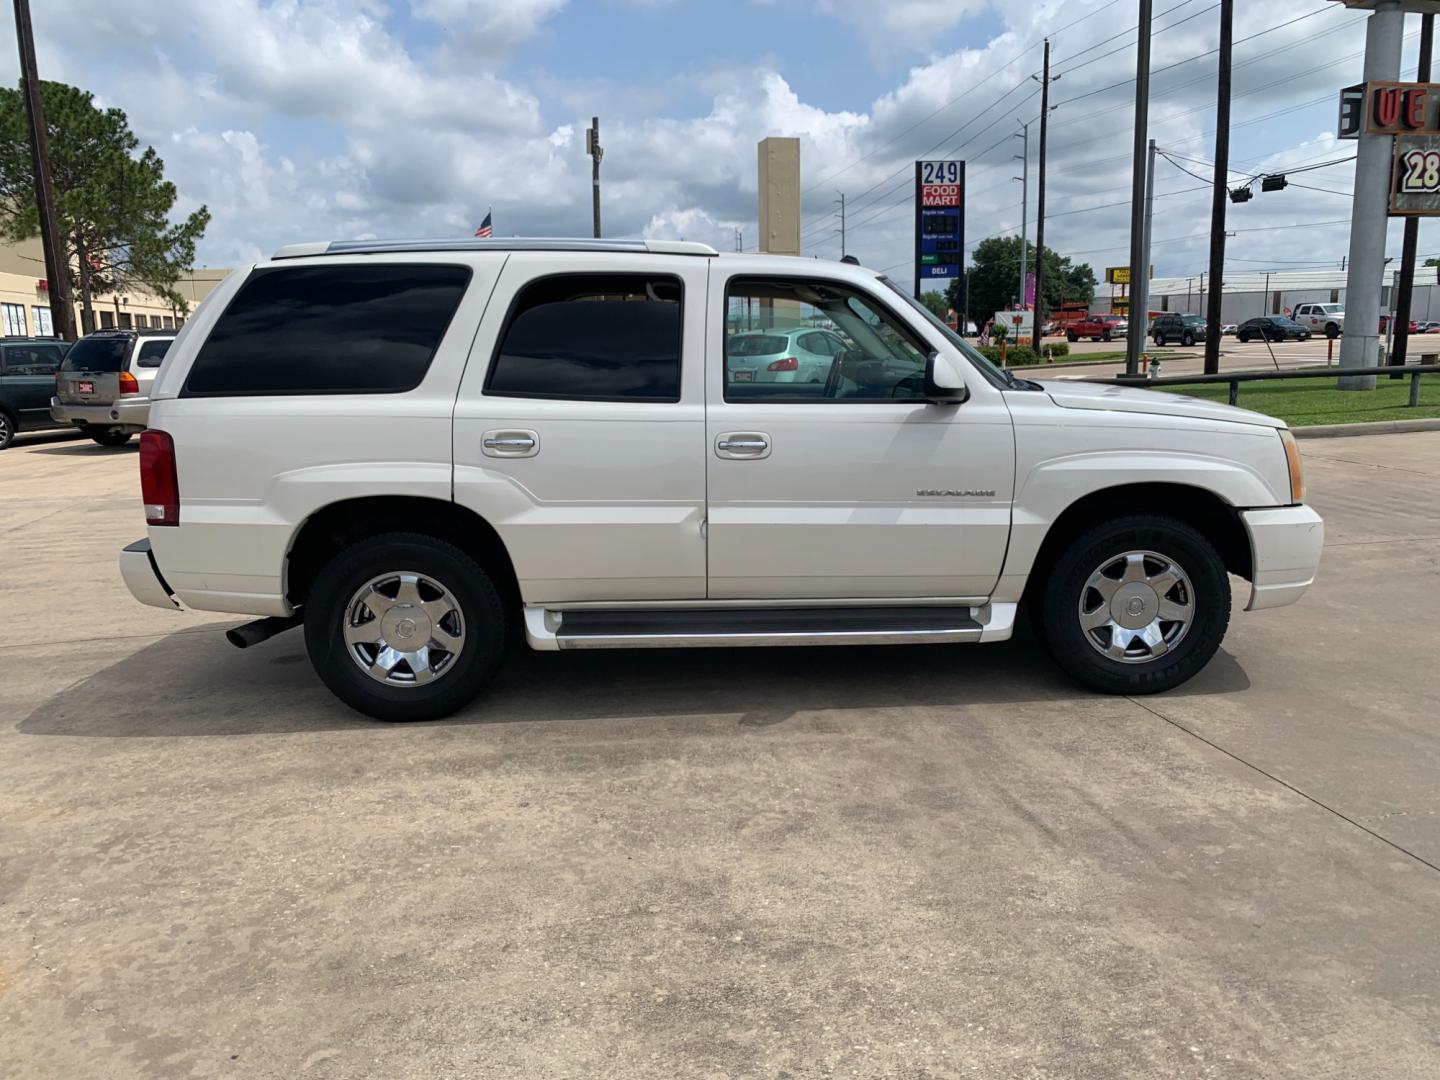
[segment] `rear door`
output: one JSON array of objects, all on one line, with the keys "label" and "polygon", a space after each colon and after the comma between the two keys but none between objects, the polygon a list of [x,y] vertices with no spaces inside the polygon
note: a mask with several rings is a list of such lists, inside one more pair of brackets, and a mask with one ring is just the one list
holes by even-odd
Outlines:
[{"label": "rear door", "polygon": [[708,260],[695,256],[625,254],[516,252],[508,258],[477,334],[454,411],[454,495],[492,524],[507,547],[527,603],[634,601],[704,598],[705,590],[704,332]]},{"label": "rear door", "polygon": [[125,335],[91,335],[78,340],[65,356],[56,385],[56,393],[62,403],[76,405],[102,405],[111,403],[119,396],[119,373],[124,370],[133,339]]},{"label": "rear door", "polygon": [[5,345],[0,352],[0,379],[3,379],[4,398],[9,406],[14,409],[21,427],[30,428],[50,425],[50,401],[55,389],[56,372],[64,351],[62,345],[45,343],[16,343]]}]

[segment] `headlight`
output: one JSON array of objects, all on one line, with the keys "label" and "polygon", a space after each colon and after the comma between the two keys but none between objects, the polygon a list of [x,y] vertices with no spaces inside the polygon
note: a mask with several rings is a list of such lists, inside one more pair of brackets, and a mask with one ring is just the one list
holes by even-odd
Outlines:
[{"label": "headlight", "polygon": [[1279,433],[1286,457],[1289,476],[1291,503],[1298,504],[1304,502],[1304,491],[1303,468],[1297,444],[1292,432],[1286,428],[1280,428]]}]

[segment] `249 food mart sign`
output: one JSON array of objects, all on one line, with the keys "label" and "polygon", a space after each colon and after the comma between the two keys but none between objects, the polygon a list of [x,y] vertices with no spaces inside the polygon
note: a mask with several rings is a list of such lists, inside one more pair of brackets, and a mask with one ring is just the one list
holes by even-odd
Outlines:
[{"label": "249 food mart sign", "polygon": [[917,282],[923,279],[955,279],[961,275],[964,226],[963,200],[965,171],[963,161],[917,161],[915,173],[915,257]]}]

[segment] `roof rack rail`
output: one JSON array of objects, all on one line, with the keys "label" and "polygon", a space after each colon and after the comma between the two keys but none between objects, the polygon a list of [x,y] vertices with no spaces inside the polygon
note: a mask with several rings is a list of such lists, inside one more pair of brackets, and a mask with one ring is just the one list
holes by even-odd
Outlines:
[{"label": "roof rack rail", "polygon": [[442,238],[438,239],[325,241],[285,245],[276,251],[271,259],[282,259],[332,255],[376,254],[416,252],[544,251],[673,254],[714,257],[719,253],[711,246],[696,242],[675,241],[544,238]]}]

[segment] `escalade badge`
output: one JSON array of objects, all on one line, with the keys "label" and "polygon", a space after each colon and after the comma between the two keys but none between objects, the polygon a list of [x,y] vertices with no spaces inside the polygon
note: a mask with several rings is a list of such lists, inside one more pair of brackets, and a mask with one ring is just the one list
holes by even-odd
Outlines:
[{"label": "escalade badge", "polygon": [[922,497],[992,497],[996,495],[996,490],[967,489],[963,490],[941,489],[919,489],[915,495]]}]

